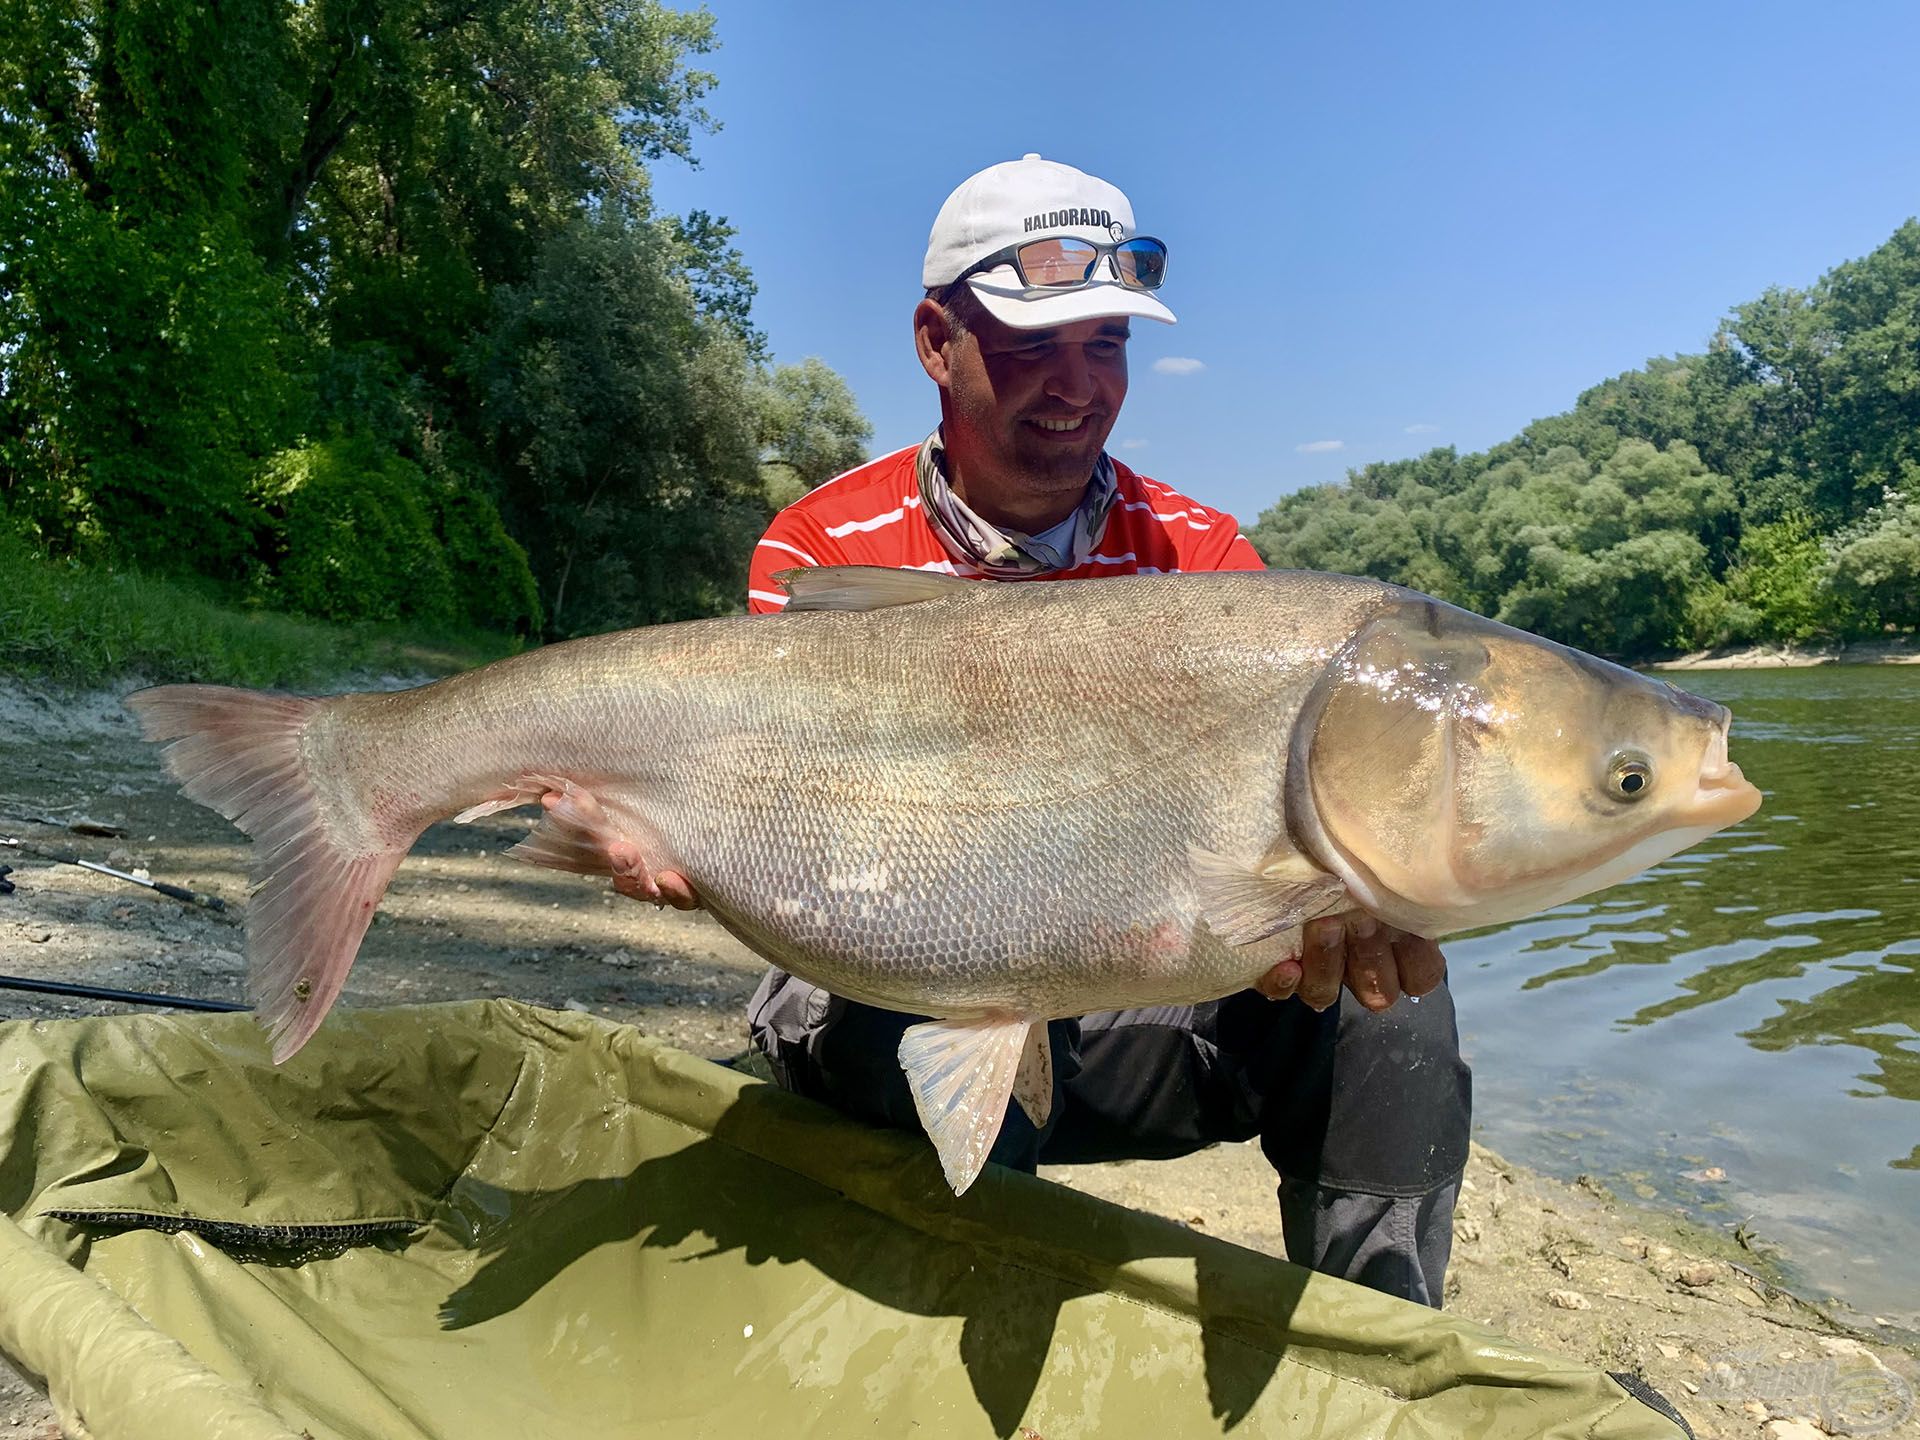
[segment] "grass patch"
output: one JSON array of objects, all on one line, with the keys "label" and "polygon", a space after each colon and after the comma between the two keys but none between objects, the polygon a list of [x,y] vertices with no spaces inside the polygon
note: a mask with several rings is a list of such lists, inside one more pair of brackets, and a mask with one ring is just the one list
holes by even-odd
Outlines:
[{"label": "grass patch", "polygon": [[446,675],[517,651],[520,641],[484,632],[433,632],[335,624],[225,604],[194,586],[99,566],[46,560],[19,540],[0,533],[0,673],[78,687],[98,686],[127,675],[157,682],[190,681],[281,688],[325,687],[361,670],[389,670],[411,675]]}]

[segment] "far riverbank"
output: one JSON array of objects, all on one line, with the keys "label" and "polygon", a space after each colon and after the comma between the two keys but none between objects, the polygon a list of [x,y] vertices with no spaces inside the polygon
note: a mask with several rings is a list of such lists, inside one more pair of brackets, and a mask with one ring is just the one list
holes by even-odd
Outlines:
[{"label": "far riverbank", "polygon": [[1788,647],[1757,646],[1734,649],[1716,649],[1693,652],[1668,660],[1653,662],[1648,668],[1663,670],[1717,670],[1803,668],[1839,664],[1920,664],[1920,646],[1911,635],[1888,640],[1824,646]]}]

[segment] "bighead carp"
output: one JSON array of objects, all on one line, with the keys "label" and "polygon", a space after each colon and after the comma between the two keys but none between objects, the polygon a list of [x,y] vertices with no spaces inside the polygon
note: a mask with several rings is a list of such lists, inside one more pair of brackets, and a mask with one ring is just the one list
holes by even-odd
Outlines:
[{"label": "bighead carp", "polygon": [[299,1048],[328,1013],[397,864],[428,825],[537,802],[545,813],[514,856],[579,873],[683,872],[721,923],[762,956],[836,994],[937,1019],[909,1028],[899,1050],[922,1118],[956,1192],[978,1175],[1011,1096],[1043,1124],[1052,1089],[1044,1021],[1091,1011],[1204,1000],[1240,990],[1296,949],[1298,927],[1316,915],[1357,909],[1426,937],[1519,918],[1619,881],[1752,814],[1761,796],[1727,758],[1728,711],[1663,682],[1373,580],[1293,571],[993,585],[918,572],[853,568],[791,571],[786,612],[671,624],[556,644],[406,692],[300,698],[205,686],[158,686],[128,699],[186,791],[255,838],[255,892],[247,917],[251,993],[279,1061]]}]

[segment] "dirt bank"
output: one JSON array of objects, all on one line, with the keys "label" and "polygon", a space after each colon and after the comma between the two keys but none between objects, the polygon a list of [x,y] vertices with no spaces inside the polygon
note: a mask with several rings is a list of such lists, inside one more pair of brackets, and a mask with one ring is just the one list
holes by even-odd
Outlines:
[{"label": "dirt bank", "polygon": [[[1736,1244],[1592,1190],[1554,1183],[1476,1149],[1458,1222],[1446,1309],[1599,1367],[1638,1370],[1675,1400],[1701,1436],[1750,1437],[1846,1433],[1920,1436],[1917,1358],[1863,1330],[1847,1332],[1767,1283],[1761,1262]],[[742,1009],[762,965],[707,918],[616,901],[599,882],[521,867],[498,857],[530,823],[508,814],[465,827],[436,826],[403,865],[346,988],[345,1004],[374,1004],[509,995],[629,1022],[702,1056],[729,1057],[744,1048]],[[0,836],[16,836],[241,903],[245,898],[246,843],[218,817],[180,798],[112,695],[64,696],[0,681]],[[0,897],[0,972],[238,1001],[242,995],[241,935],[234,919],[71,866],[0,849],[18,889]],[[1255,1147],[1232,1145],[1176,1161],[1051,1170],[1048,1177],[1260,1250],[1282,1253],[1272,1176]],[[44,1401],[10,1375],[0,1375],[0,1440],[57,1436]],[[112,1006],[0,990],[0,1016],[52,1017],[115,1010]],[[88,821],[124,835],[74,833]],[[1792,1429],[1802,1419],[1828,1429]]]},{"label": "dirt bank", "polygon": [[1889,640],[1827,646],[1746,647],[1735,649],[1703,650],[1658,663],[1650,668],[1661,670],[1692,670],[1806,668],[1835,664],[1920,664],[1920,647],[1912,636],[1904,636]]}]

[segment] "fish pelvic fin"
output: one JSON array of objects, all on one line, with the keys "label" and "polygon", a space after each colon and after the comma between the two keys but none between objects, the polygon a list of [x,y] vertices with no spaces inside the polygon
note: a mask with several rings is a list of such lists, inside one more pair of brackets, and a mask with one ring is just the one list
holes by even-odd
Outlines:
[{"label": "fish pelvic fin", "polygon": [[545,813],[533,833],[506,852],[510,857],[538,865],[578,874],[628,876],[645,871],[641,840],[624,825],[621,817],[609,811],[593,792],[562,776],[526,775],[514,784],[522,798],[507,804],[538,800]]},{"label": "fish pelvic fin", "polygon": [[351,842],[330,815],[346,797],[324,803],[303,762],[300,736],[326,700],[201,685],[146,688],[126,698],[149,740],[165,743],[165,762],[187,797],[223,815],[254,839],[246,923],[249,992],[257,1019],[269,1030],[273,1061],[284,1062],[310,1038],[336,1000],[375,910],[412,838],[396,846]]},{"label": "fish pelvic fin", "polygon": [[1231,945],[1248,945],[1337,909],[1348,908],[1348,895],[1344,881],[1294,856],[1257,870],[1195,845],[1188,852],[1203,916],[1214,933]]},{"label": "fish pelvic fin", "polygon": [[[920,1120],[936,1148],[944,1174],[956,1195],[964,1193],[978,1177],[999,1132],[1019,1074],[1032,1050],[1028,1032],[1038,1029],[1041,1053],[1047,1053],[1045,1027],[1021,1018],[1002,1015],[975,1020],[937,1020],[914,1025],[903,1033],[898,1052]],[[1048,1106],[1051,1094],[1051,1055],[1046,1059]]]},{"label": "fish pelvic fin", "polygon": [[975,589],[980,583],[944,573],[873,566],[832,566],[824,567],[797,567],[776,573],[773,578],[785,588],[791,598],[784,613],[826,610],[865,611],[923,602]]}]

